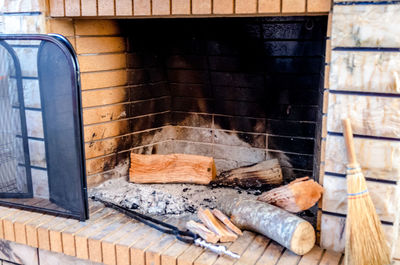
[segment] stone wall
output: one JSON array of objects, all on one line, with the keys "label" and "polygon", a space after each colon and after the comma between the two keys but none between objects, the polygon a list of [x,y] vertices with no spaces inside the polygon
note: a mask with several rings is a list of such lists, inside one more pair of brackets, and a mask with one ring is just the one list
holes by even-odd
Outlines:
[{"label": "stone wall", "polygon": [[399,97],[400,85],[398,76],[400,72],[400,52],[399,29],[396,25],[400,23],[399,16],[400,6],[398,2],[373,1],[368,3],[356,1],[350,2],[335,1],[332,14],[332,32],[328,43],[331,47],[327,52],[328,61],[326,68],[330,74],[325,83],[324,126],[322,133],[323,151],[320,181],[324,186],[325,192],[320,207],[321,247],[343,252],[345,239],[344,230],[347,199],[345,172],[347,159],[342,131],[341,118],[350,117],[355,137],[355,147],[357,156],[367,180],[367,184],[378,213],[382,221],[395,258],[400,258],[400,252],[396,250],[399,213],[397,213],[399,197],[400,127],[398,116],[400,105]]}]

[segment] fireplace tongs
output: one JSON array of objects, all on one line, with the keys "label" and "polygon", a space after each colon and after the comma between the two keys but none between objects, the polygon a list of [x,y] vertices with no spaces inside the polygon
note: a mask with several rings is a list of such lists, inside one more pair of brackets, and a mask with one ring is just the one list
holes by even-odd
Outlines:
[{"label": "fireplace tongs", "polygon": [[225,246],[209,243],[202,239],[196,234],[189,231],[185,231],[179,230],[179,228],[170,224],[161,221],[145,215],[124,207],[118,205],[108,201],[105,201],[99,198],[93,196],[92,199],[100,202],[107,207],[111,208],[120,212],[138,221],[143,223],[164,233],[176,235],[175,236],[177,239],[183,242],[196,245],[207,249],[219,255],[226,255],[233,258],[237,259],[241,258],[239,254],[229,251]]}]

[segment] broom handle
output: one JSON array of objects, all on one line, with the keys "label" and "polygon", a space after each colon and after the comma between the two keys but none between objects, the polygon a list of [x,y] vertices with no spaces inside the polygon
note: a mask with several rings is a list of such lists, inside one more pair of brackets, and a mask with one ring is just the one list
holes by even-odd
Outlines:
[{"label": "broom handle", "polygon": [[348,160],[348,162],[350,165],[357,164],[357,161],[355,152],[353,136],[350,120],[351,119],[347,118],[342,120],[343,126],[343,131],[346,145]]}]

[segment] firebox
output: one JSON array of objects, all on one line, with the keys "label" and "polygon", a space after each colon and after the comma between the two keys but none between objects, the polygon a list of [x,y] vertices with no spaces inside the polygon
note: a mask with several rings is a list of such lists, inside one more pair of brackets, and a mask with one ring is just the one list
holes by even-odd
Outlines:
[{"label": "firebox", "polygon": [[0,204],[15,207],[60,215],[84,220],[88,217],[83,146],[81,120],[79,70],[75,54],[69,42],[63,36],[31,35],[1,35],[0,40],[0,143]]},{"label": "firebox", "polygon": [[[118,31],[127,44],[119,49],[126,53],[126,71],[128,90],[122,103],[100,106],[95,102],[85,110],[86,123],[85,134],[89,175],[109,173],[117,166],[126,164],[130,151],[145,154],[160,154],[179,153],[196,154],[214,157],[218,172],[259,162],[269,158],[279,158],[286,180],[302,176],[318,177],[321,111],[327,17],[323,16],[304,17],[222,18],[184,20],[180,19],[118,20]],[[97,89],[96,80],[88,77],[93,73],[85,73],[83,77],[88,88]],[[81,59],[83,63],[96,50],[82,51]],[[77,48],[85,49],[82,37],[77,44]]]},{"label": "firebox", "polygon": [[[202,202],[192,204],[181,199],[187,197],[189,202],[196,192],[210,195],[206,207],[212,207],[218,196],[224,196],[206,188],[178,187],[168,184],[163,187],[144,186],[130,186],[126,180],[131,153],[144,154],[191,154],[213,157],[218,173],[275,158],[280,162],[285,183],[300,177],[308,176],[317,180],[319,176],[322,102],[325,60],[325,46],[327,22],[327,16],[283,17],[243,18],[121,20],[114,22],[113,32],[118,32],[120,42],[114,37],[97,37],[112,46],[100,45],[96,48],[88,46],[95,37],[90,37],[90,22],[77,21],[77,49],[82,63],[86,66],[93,54],[101,52],[101,56],[110,56],[105,68],[118,65],[111,57],[123,52],[126,65],[112,71],[97,72],[89,70],[81,75],[85,87],[84,96],[100,94],[111,89],[104,88],[106,83],[113,83],[114,91],[122,89],[117,86],[126,80],[127,87],[121,103],[101,104],[112,99],[108,97],[88,99],[84,111],[86,153],[89,183],[94,179],[100,182],[120,175],[123,179],[111,180],[93,188],[89,194],[147,213],[156,214],[178,214],[195,211]],[[300,215],[316,225],[317,206],[310,210]],[[168,194],[181,194],[172,199]],[[100,21],[99,25],[110,25]],[[97,66],[88,65],[91,70]]]}]

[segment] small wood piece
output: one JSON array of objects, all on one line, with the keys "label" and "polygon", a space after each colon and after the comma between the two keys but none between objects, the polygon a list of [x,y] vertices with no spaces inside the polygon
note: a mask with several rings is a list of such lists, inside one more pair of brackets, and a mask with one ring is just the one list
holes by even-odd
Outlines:
[{"label": "small wood piece", "polygon": [[314,229],[310,223],[284,210],[269,204],[255,200],[241,198],[238,196],[224,196],[224,198],[220,198],[218,202],[218,208],[230,216],[233,223],[242,229],[251,230],[259,233],[275,241],[299,255],[303,255],[311,250],[314,246],[316,237]]},{"label": "small wood piece", "polygon": [[232,223],[228,217],[219,210],[217,209],[213,209],[212,211],[213,215],[217,218],[230,229],[230,230],[239,235],[243,235],[242,231]]},{"label": "small wood piece", "polygon": [[278,188],[273,189],[262,194],[258,198],[259,201],[265,202],[270,204],[275,205],[288,211],[296,213],[310,208],[319,200],[323,191],[323,187],[313,180],[309,180],[307,176],[304,178],[297,179],[286,185],[282,186]]},{"label": "small wood piece", "polygon": [[216,176],[216,170],[214,161],[212,157],[208,157],[195,155],[181,154],[159,155],[143,155],[131,153],[131,165],[129,173],[129,181],[136,183],[182,183],[209,184]]},{"label": "small wood piece", "polygon": [[215,216],[213,215],[209,209],[205,209],[200,208],[198,211],[198,215],[199,219],[204,223],[204,225],[219,236],[221,242],[232,242],[236,240],[237,239],[237,235],[225,228],[223,224],[217,220]]},{"label": "small wood piece", "polygon": [[214,182],[214,183],[218,185],[231,186],[239,186],[245,188],[253,188],[260,187],[264,185],[277,185],[282,184],[283,180],[281,168],[277,159],[270,159],[272,160],[267,160],[254,165],[242,167],[227,171],[221,173]]},{"label": "small wood piece", "polygon": [[196,222],[192,220],[191,220],[186,223],[186,228],[190,231],[194,233],[199,235],[201,237],[206,241],[214,244],[218,242],[219,240],[219,236],[214,233],[215,232],[210,231],[207,227],[202,224]]}]

